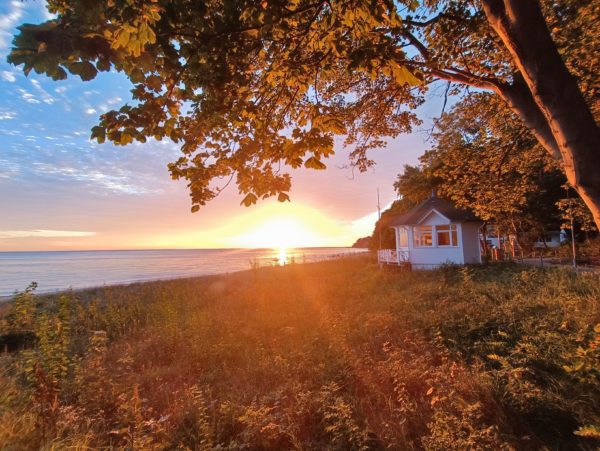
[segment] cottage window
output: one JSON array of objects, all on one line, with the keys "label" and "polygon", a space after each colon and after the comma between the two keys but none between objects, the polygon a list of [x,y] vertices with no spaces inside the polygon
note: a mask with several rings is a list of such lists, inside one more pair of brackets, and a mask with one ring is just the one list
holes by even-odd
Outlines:
[{"label": "cottage window", "polygon": [[457,228],[455,224],[449,225],[440,225],[436,226],[437,245],[441,247],[450,246],[458,246]]},{"label": "cottage window", "polygon": [[402,248],[408,247],[408,233],[406,228],[402,227],[398,229],[398,245],[401,249]]},{"label": "cottage window", "polygon": [[414,239],[415,247],[433,247],[433,230],[432,226],[419,226],[414,228]]}]

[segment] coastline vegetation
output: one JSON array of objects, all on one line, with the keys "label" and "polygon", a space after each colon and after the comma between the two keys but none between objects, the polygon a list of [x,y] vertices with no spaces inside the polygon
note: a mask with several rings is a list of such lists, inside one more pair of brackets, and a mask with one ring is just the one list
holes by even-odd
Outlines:
[{"label": "coastline vegetation", "polygon": [[557,268],[542,268],[503,264],[477,267],[446,267],[430,272],[382,272],[368,256],[316,263],[257,269],[228,275],[110,287],[54,296],[36,296],[33,285],[0,309],[0,448],[4,450],[51,449],[306,449],[498,449],[596,449],[600,444],[600,281],[598,274],[577,274]]}]

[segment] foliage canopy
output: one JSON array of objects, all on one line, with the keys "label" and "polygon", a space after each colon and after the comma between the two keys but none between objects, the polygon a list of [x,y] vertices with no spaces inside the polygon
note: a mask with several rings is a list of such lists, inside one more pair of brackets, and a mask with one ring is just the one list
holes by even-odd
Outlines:
[{"label": "foliage canopy", "polygon": [[[276,194],[281,202],[289,199],[291,180],[288,168],[325,169],[324,160],[334,152],[334,135],[344,135],[346,144],[352,147],[351,162],[363,171],[373,164],[366,154],[369,149],[385,145],[385,139],[410,131],[419,120],[412,111],[423,102],[427,86],[439,78],[456,83],[450,93],[458,94],[466,85],[495,91],[508,100],[551,152],[557,153],[557,142],[548,137],[548,125],[539,128],[540,111],[526,92],[522,70],[491,25],[491,1],[341,0],[208,0],[199,2],[187,0],[111,0],[104,2],[85,0],[48,0],[48,9],[59,17],[39,25],[22,24],[8,61],[22,66],[26,74],[33,70],[58,80],[66,78],[68,72],[90,81],[99,71],[122,70],[134,84],[131,103],[101,116],[100,124],[92,129],[92,138],[125,146],[134,140],[169,139],[181,144],[182,157],[168,166],[173,178],[188,180],[194,212],[234,179],[246,205]],[[582,13],[596,12],[592,2],[566,0],[545,3],[545,14],[557,43],[567,49]],[[570,69],[577,75],[593,69],[582,63]],[[540,9],[536,1],[526,0],[527,5]]]}]

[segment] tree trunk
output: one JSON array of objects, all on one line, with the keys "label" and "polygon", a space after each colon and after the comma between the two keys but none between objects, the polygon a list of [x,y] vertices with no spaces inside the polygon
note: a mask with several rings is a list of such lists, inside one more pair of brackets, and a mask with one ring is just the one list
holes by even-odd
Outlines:
[{"label": "tree trunk", "polygon": [[524,124],[534,135],[540,144],[557,160],[562,160],[562,156],[556,141],[546,119],[535,101],[529,89],[519,72],[513,75],[513,82],[499,85],[495,90],[507,103],[511,110],[522,120]]},{"label": "tree trunk", "polygon": [[[489,23],[499,36],[510,53],[536,104],[546,121],[560,153],[565,173],[569,182],[577,191],[592,213],[596,224],[600,229],[600,131],[586,103],[576,82],[567,69],[550,35],[537,0],[482,0],[485,13]],[[523,110],[505,97],[513,109],[517,111],[527,124],[533,116],[525,117]],[[547,141],[539,140],[548,149]],[[540,140],[540,133],[535,134]]]}]

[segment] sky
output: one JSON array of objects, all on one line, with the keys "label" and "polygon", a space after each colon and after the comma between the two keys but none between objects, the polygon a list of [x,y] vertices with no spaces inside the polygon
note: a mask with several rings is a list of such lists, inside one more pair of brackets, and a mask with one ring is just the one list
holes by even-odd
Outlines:
[{"label": "sky", "polygon": [[166,165],[179,156],[178,145],[166,141],[117,147],[90,141],[90,131],[102,113],[121,106],[131,98],[131,84],[125,76],[116,72],[102,73],[93,81],[83,82],[76,76],[57,82],[33,73],[26,77],[21,70],[5,62],[16,27],[23,23],[39,23],[51,18],[45,8],[45,0],[0,0],[0,251],[210,248],[296,246],[349,246],[359,237],[370,235],[377,217],[377,188],[383,208],[397,198],[392,185],[405,164],[414,164],[430,144],[427,139],[432,117],[440,115],[440,99],[434,96],[419,113],[425,124],[420,129],[389,142],[387,147],[370,153],[377,165],[366,173],[354,173],[348,166],[347,152],[338,140],[335,156],[327,161],[328,169],[324,171],[298,170],[292,172],[293,184],[290,203],[281,204],[274,200],[263,201],[250,208],[240,206],[241,196],[233,185],[197,213],[190,213],[191,204],[185,182],[171,180]]}]

